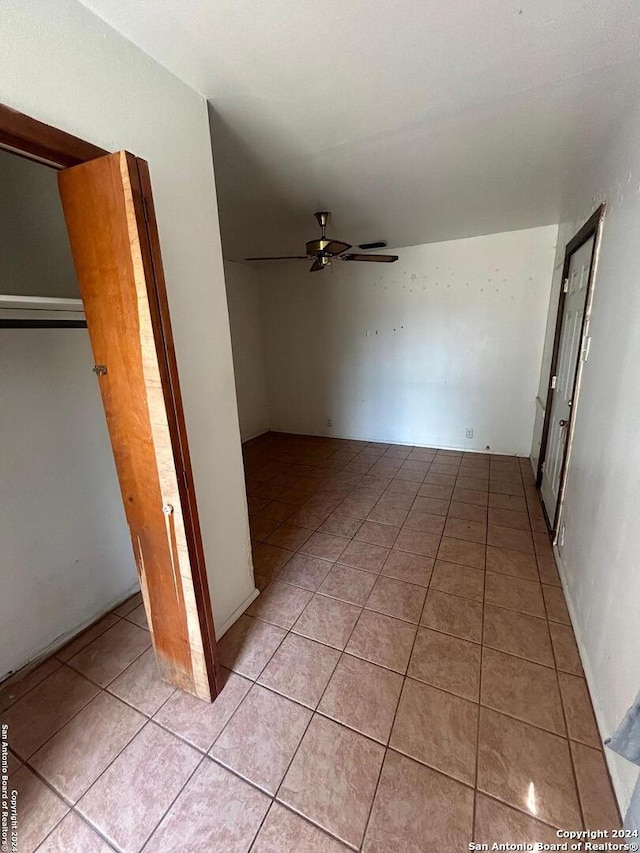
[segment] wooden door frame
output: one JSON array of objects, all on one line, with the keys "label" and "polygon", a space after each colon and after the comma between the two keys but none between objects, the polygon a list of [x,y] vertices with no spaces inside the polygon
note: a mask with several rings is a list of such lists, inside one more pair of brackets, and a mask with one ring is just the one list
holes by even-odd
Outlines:
[{"label": "wooden door frame", "polygon": [[[213,700],[222,688],[221,672],[218,661],[213,615],[197,508],[194,481],[189,452],[186,426],[180,391],[178,371],[169,314],[169,307],[161,260],[159,240],[148,169],[139,163],[139,177],[147,220],[151,259],[154,274],[156,299],[151,307],[151,318],[156,340],[163,342],[157,348],[173,453],[177,463],[176,470],[196,602],[202,636],[202,643],[211,696]],[[0,103],[0,149],[30,159],[59,170],[82,164],[109,154],[105,149],[32,118]]]},{"label": "wooden door frame", "polygon": [[548,517],[546,507],[542,504],[549,529],[555,535],[561,511],[577,400],[580,369],[580,356],[582,352],[590,311],[602,222],[604,218],[606,206],[603,202],[566,245],[561,281],[561,285],[556,320],[552,356],[549,372],[546,403],[535,487],[540,491],[543,477],[543,468],[546,456],[551,420],[551,413],[555,390],[552,386],[552,380],[557,371],[566,297],[564,282],[567,281],[572,255],[594,236],[594,245],[585,297],[585,309],[580,334],[580,347],[573,380],[572,401],[560,475],[560,486],[553,520]]}]

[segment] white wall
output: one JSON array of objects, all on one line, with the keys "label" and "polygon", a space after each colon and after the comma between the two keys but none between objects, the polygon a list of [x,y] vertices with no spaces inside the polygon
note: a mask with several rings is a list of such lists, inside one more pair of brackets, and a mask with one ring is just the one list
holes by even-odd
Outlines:
[{"label": "white wall", "polygon": [[[640,504],[640,336],[638,332],[640,305],[640,109],[636,109],[614,135],[613,142],[589,172],[578,175],[563,217],[557,256],[563,255],[565,244],[602,200],[607,203],[590,323],[591,349],[584,370],[576,411],[573,449],[568,472],[566,499],[561,521],[566,527],[564,545],[559,548],[563,578],[603,738],[613,732],[640,689],[640,524],[637,517]],[[623,810],[627,807],[638,768],[608,751],[614,784]],[[551,350],[559,280],[553,293],[546,352]],[[545,389],[549,370],[547,357],[540,385]]]},{"label": "white wall", "polygon": [[46,166],[0,150],[0,294],[37,296],[80,297],[58,190],[56,172]]},{"label": "white wall", "polygon": [[93,364],[87,329],[0,329],[0,543],[0,575],[3,584],[0,599],[0,678],[28,662],[65,635],[79,628],[138,587],[138,579],[98,387],[91,369]]},{"label": "white wall", "polygon": [[269,413],[264,354],[264,337],[261,313],[261,296],[262,280],[258,271],[244,264],[225,261],[224,267],[231,334],[240,430],[243,442],[269,430]]},{"label": "white wall", "polygon": [[200,96],[74,0],[8,0],[0,5],[0,29],[3,45],[0,54],[0,100],[7,105],[113,151],[125,148],[149,161],[157,213],[206,559],[218,634],[254,591],[227,310],[206,102]]},{"label": "white wall", "polygon": [[[306,263],[279,264],[277,269],[262,268],[271,429],[483,451],[487,445],[495,452],[529,454],[557,228],[547,227],[399,249],[400,260],[391,265],[333,263],[333,269],[310,274]],[[466,429],[473,429],[473,439],[466,439]]]}]

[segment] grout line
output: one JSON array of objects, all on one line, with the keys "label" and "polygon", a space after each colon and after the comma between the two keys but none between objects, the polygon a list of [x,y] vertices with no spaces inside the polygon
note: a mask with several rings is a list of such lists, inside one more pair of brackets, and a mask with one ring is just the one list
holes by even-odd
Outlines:
[{"label": "grout line", "polygon": [[[305,472],[300,472],[299,476],[293,475],[297,477],[293,485],[286,486],[279,496],[274,499],[264,499],[265,502],[257,514],[268,508],[269,504],[279,501],[282,494],[291,488],[295,488],[297,484],[311,480],[315,482],[308,495],[307,499],[301,504],[291,505],[293,507],[291,515],[284,519],[273,519],[278,522],[275,528],[261,540],[257,544],[271,544],[264,541],[274,534],[273,533],[284,525],[292,523],[291,518],[306,507],[312,511],[314,506],[312,502],[316,499],[316,504],[326,502],[332,503],[332,481],[333,483],[333,494],[337,486],[339,491],[347,490],[345,493],[327,514],[322,522],[313,528],[307,528],[310,532],[310,536],[322,526],[332,514],[340,515],[338,510],[343,501],[354,495],[354,492],[361,494],[362,498],[365,499],[367,494],[375,493],[376,497],[372,508],[367,515],[371,513],[373,509],[385,495],[393,497],[393,495],[411,497],[411,502],[408,510],[401,509],[405,512],[402,525],[389,525],[400,528],[392,545],[388,550],[388,553],[380,570],[376,572],[369,572],[376,576],[375,584],[379,578],[388,576],[382,574],[385,565],[390,556],[392,551],[402,553],[413,554],[413,552],[404,552],[399,549],[393,547],[401,530],[406,528],[406,519],[413,508],[417,499],[422,496],[419,493],[422,486],[427,485],[440,486],[440,484],[427,482],[427,478],[434,464],[442,464],[440,463],[436,452],[430,461],[426,462],[422,460],[411,460],[411,454],[416,448],[412,447],[407,449],[407,454],[401,458],[391,455],[387,456],[386,454],[391,448],[387,445],[380,455],[374,458],[369,454],[366,459],[368,466],[366,473],[358,475],[354,472],[350,472],[347,470],[351,464],[356,463],[358,458],[368,447],[368,443],[337,442],[327,438],[327,443],[322,446],[327,448],[327,452],[314,454],[305,450],[286,453],[279,453],[277,448],[270,455],[268,459],[262,467],[263,469],[268,467],[281,469],[270,475],[264,480],[259,481],[253,489],[254,491],[268,484],[270,480],[282,473],[282,465],[293,465],[298,466],[298,470],[303,467]],[[359,609],[358,616],[349,634],[347,641],[342,649],[338,649],[339,653],[336,663],[326,683],[319,700],[313,709],[311,709],[296,700],[286,697],[289,701],[293,701],[297,704],[311,711],[311,715],[309,721],[277,788],[274,795],[266,794],[266,796],[270,797],[271,803],[260,825],[257,830],[252,843],[252,849],[255,844],[258,835],[265,821],[273,806],[273,802],[278,802],[281,806],[294,813],[299,814],[293,808],[277,799],[280,790],[288,772],[300,749],[300,747],[315,716],[330,720],[335,724],[340,726],[350,732],[354,732],[372,742],[383,746],[384,750],[383,758],[380,767],[377,784],[372,798],[367,817],[360,847],[362,846],[368,830],[384,764],[387,755],[390,750],[398,753],[398,751],[389,746],[391,736],[398,712],[403,692],[408,678],[408,669],[415,647],[416,640],[420,629],[422,627],[421,622],[430,590],[436,588],[431,586],[433,575],[433,567],[432,567],[426,587],[406,581],[395,579],[399,582],[412,585],[425,591],[419,620],[416,624],[389,614],[382,614],[389,618],[396,619],[404,624],[410,624],[415,626],[415,632],[411,650],[404,673],[400,673],[402,677],[402,685],[394,713],[393,720],[386,742],[382,744],[374,739],[338,721],[319,711],[318,709],[335,673],[337,668],[344,657],[350,655],[346,648],[362,616],[366,609],[366,600],[364,606],[356,605]],[[151,722],[158,726],[183,742],[200,754],[201,758],[200,760],[170,805],[164,812],[160,819],[145,842],[144,847],[146,847],[150,839],[156,831],[161,822],[171,810],[176,801],[193,776],[202,765],[205,758],[208,758],[229,772],[241,779],[246,783],[265,794],[264,790],[257,785],[225,765],[218,761],[205,750],[196,747],[183,737],[170,730],[156,720],[155,717],[162,707],[166,705],[175,694],[175,691],[161,704],[152,716],[145,714],[123,699],[110,692],[109,688],[117,678],[129,669],[149,649],[147,648],[140,653],[136,658],[129,663],[122,672],[117,675],[104,687],[95,683],[81,672],[70,666],[68,661],[60,662],[62,666],[67,666],[73,671],[78,673],[97,687],[99,691],[103,692],[117,699],[143,716],[145,720],[142,726],[124,746],[78,800],[78,803],[85,795],[98,781],[102,776],[143,729]],[[442,488],[450,488],[451,493],[448,499],[440,498],[439,500],[446,501],[447,505],[446,515],[442,517],[444,521],[442,530],[438,536],[438,547],[436,550],[436,557],[432,558],[427,558],[422,555],[414,555],[425,559],[429,559],[435,564],[442,540],[448,519],[454,517],[450,515],[452,503],[456,500],[455,492],[457,487],[456,484],[460,477],[474,478],[475,474],[471,471],[466,471],[460,472],[461,462],[472,457],[460,453],[460,457],[450,457],[444,456],[440,458],[444,460],[448,458],[454,459],[459,459],[459,464],[450,466],[452,476],[454,476],[453,470],[455,467],[455,481],[453,485],[449,486],[442,486]],[[288,635],[303,636],[294,633],[293,629],[298,619],[289,629],[283,629],[282,626],[277,626],[286,632],[277,647],[269,657],[267,661],[255,678],[249,678],[242,673],[236,673],[252,683],[249,689],[241,701],[230,716],[222,730],[217,735],[212,745],[217,741],[242,705],[251,689],[252,685],[257,684],[258,680],[277,652]],[[481,701],[483,650],[485,645],[484,640],[485,601],[486,579],[486,555],[488,546],[485,540],[484,546],[485,550],[484,569],[483,588],[482,609],[482,623],[481,640],[479,644],[481,648],[480,659],[480,673],[477,704],[478,708],[478,734],[479,728],[480,710],[482,706]],[[550,633],[550,622],[547,611],[546,599],[543,598],[546,617],[537,617],[532,614],[522,614],[522,611],[513,611],[509,608],[501,608],[513,612],[521,613],[522,615],[545,619],[551,645],[554,663],[554,667],[546,667],[549,668],[554,668],[556,672],[556,679],[560,695],[566,734],[565,740],[569,745],[569,737],[565,711],[559,686],[558,667],[554,648]],[[398,475],[404,465],[410,462],[419,462],[421,466],[426,466],[426,470],[420,482],[412,479],[408,480]],[[282,569],[293,557],[296,553],[302,553],[300,549],[304,547],[304,542],[300,547],[294,551],[280,546],[270,546],[291,553],[286,562],[271,574],[267,583],[265,589],[275,580]],[[392,475],[388,476],[392,469],[386,469],[382,472],[372,470],[384,459],[394,459],[400,463],[398,467],[394,469]],[[475,788],[474,803],[473,811],[474,815],[474,822],[472,831],[475,830],[475,815],[477,788],[478,768],[479,746],[479,737],[477,733],[475,779],[474,786],[466,786]],[[81,708],[42,744],[37,748],[32,755],[40,749],[46,743],[60,732],[68,723],[91,703],[99,694],[95,696]],[[321,831],[343,843],[343,841],[329,831],[315,823],[306,815],[302,814],[299,816],[312,826],[318,826]],[[394,482],[407,484],[411,483],[417,486],[416,493],[412,494],[412,487],[402,486],[399,492],[388,492]],[[531,520],[530,508],[531,504],[522,473],[522,468],[519,467],[520,477],[524,487],[524,497],[529,517]],[[367,517],[364,519],[357,519],[359,526],[352,536],[343,538],[348,539],[350,543],[354,541],[360,542],[364,540],[357,540],[356,536],[368,519]],[[569,747],[570,754],[576,792],[580,809],[582,814],[582,806],[577,785],[577,779],[573,762],[573,756]],[[537,559],[537,553],[533,528],[530,520],[530,528],[529,532],[534,546],[534,554],[536,558],[536,564],[540,581],[542,580]],[[494,494],[490,491],[491,487],[491,468],[492,460],[490,454],[488,457],[488,476],[487,495]],[[476,506],[482,506],[485,513],[486,525],[488,531],[488,524],[490,508],[487,500],[487,504],[469,504]],[[348,459],[337,455],[344,452],[340,449],[346,446],[354,450],[353,454]],[[351,475],[349,479],[353,479],[353,482],[349,483],[336,482],[335,478],[346,473]],[[75,808],[77,804],[73,804],[70,810],[83,819],[87,824],[93,828],[93,824],[87,819]],[[520,720],[513,716],[512,719],[518,720],[526,725],[530,725],[543,731],[548,732],[548,730],[527,721]],[[412,756],[406,756],[411,760],[424,766],[430,767],[431,766]],[[27,767],[29,771],[34,773],[39,779],[40,777],[29,764],[28,758],[23,765]],[[447,778],[456,778],[435,768],[431,769]],[[284,695],[266,685],[259,685],[265,689],[270,690],[277,695]],[[132,622],[127,618],[128,614],[122,617],[117,614],[113,614],[118,616],[118,619],[123,619],[139,627],[136,622]],[[444,595],[452,595],[463,600],[470,600],[462,596],[458,596],[454,593],[440,592]],[[329,648],[336,648],[322,641],[307,639],[312,642],[317,642]],[[453,695],[458,695],[435,685],[430,685],[434,688]],[[58,792],[45,779],[41,779],[45,784],[59,796]],[[47,680],[46,678],[22,695],[27,695],[40,684]],[[312,597],[315,595],[325,595],[315,590],[305,590],[311,593]],[[312,456],[315,460],[315,464],[306,464],[299,459],[304,459],[309,463]],[[338,564],[340,557],[333,561],[327,561],[331,563],[332,567]],[[94,642],[110,629],[107,629],[90,642]],[[509,807],[519,812],[518,808],[509,803],[504,803]],[[257,617],[248,617],[251,618],[256,618],[260,621],[267,624],[274,624]],[[495,494],[504,494],[505,498],[514,496],[501,492]],[[371,661],[366,661],[375,666],[384,666]],[[487,795],[500,802],[500,798],[492,795]],[[447,636],[458,636],[448,634],[444,631],[438,631]],[[369,571],[356,567],[348,567],[362,571]],[[331,459],[339,464],[331,466]],[[300,446],[304,445],[304,440],[299,441]],[[387,524],[387,522],[375,522],[379,524]],[[15,701],[17,702],[24,697],[21,696]],[[498,573],[502,576],[507,577],[511,576]],[[107,841],[110,847],[113,847],[112,843]],[[84,648],[87,648],[92,643],[88,643]],[[96,830],[101,837],[103,837],[98,829]],[[520,658],[519,654],[511,656]],[[55,670],[51,675],[46,677],[48,678],[55,674]],[[353,606],[353,602],[344,602],[347,603]],[[297,588],[295,584],[289,584],[293,587]],[[71,812],[67,812],[62,820]],[[401,491],[408,488],[408,492]],[[346,518],[353,518],[350,516],[343,516]],[[501,605],[492,605],[500,608]],[[456,779],[461,784],[467,784],[462,782]],[[60,821],[56,824],[56,828],[59,825]],[[382,488],[382,482],[384,482],[384,488]],[[64,798],[60,798],[65,802],[67,802]],[[506,714],[507,718],[512,715]],[[584,814],[582,816],[584,825]],[[483,476],[477,479],[484,479]],[[394,669],[389,671],[397,672]],[[501,478],[496,477],[496,481]],[[507,479],[507,483],[512,482]],[[520,495],[515,495],[515,497],[520,497]],[[386,548],[388,546],[378,546]],[[429,629],[437,631],[439,629]],[[546,823],[546,821],[541,821],[541,823]],[[55,826],[51,831],[55,831]],[[372,491],[367,492],[368,488]],[[519,529],[517,528],[507,528],[510,529]],[[463,564],[453,564],[456,565],[465,565]],[[330,595],[325,597],[332,598]],[[416,531],[419,533],[425,531]],[[280,581],[286,584],[286,581]],[[319,514],[324,511],[322,509]],[[89,630],[90,626],[85,630]],[[388,669],[388,667],[382,667]]]}]

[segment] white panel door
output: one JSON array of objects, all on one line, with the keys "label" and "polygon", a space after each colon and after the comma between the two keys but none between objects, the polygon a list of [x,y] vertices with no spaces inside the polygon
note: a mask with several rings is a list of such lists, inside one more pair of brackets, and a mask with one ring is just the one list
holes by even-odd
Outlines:
[{"label": "white panel door", "polygon": [[558,357],[555,374],[556,382],[551,399],[551,412],[541,487],[542,497],[549,521],[553,525],[561,487],[566,443],[568,438],[575,379],[580,355],[583,322],[586,306],[589,279],[595,238],[591,237],[571,256],[567,280]]}]

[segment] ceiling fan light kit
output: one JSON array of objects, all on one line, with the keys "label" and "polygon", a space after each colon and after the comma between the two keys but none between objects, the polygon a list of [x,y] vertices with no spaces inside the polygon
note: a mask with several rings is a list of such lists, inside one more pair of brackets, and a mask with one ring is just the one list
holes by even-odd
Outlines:
[{"label": "ceiling fan light kit", "polygon": [[[330,266],[333,260],[384,263],[391,263],[398,260],[398,255],[349,254],[345,254],[352,246],[352,244],[326,237],[325,230],[331,213],[327,211],[318,211],[314,215],[321,229],[321,234],[320,238],[308,241],[306,245],[306,256],[279,256],[246,258],[245,261],[288,260],[313,260],[310,272],[318,271]],[[358,248],[376,248],[386,246],[386,241],[378,241],[377,243],[361,244]]]}]

